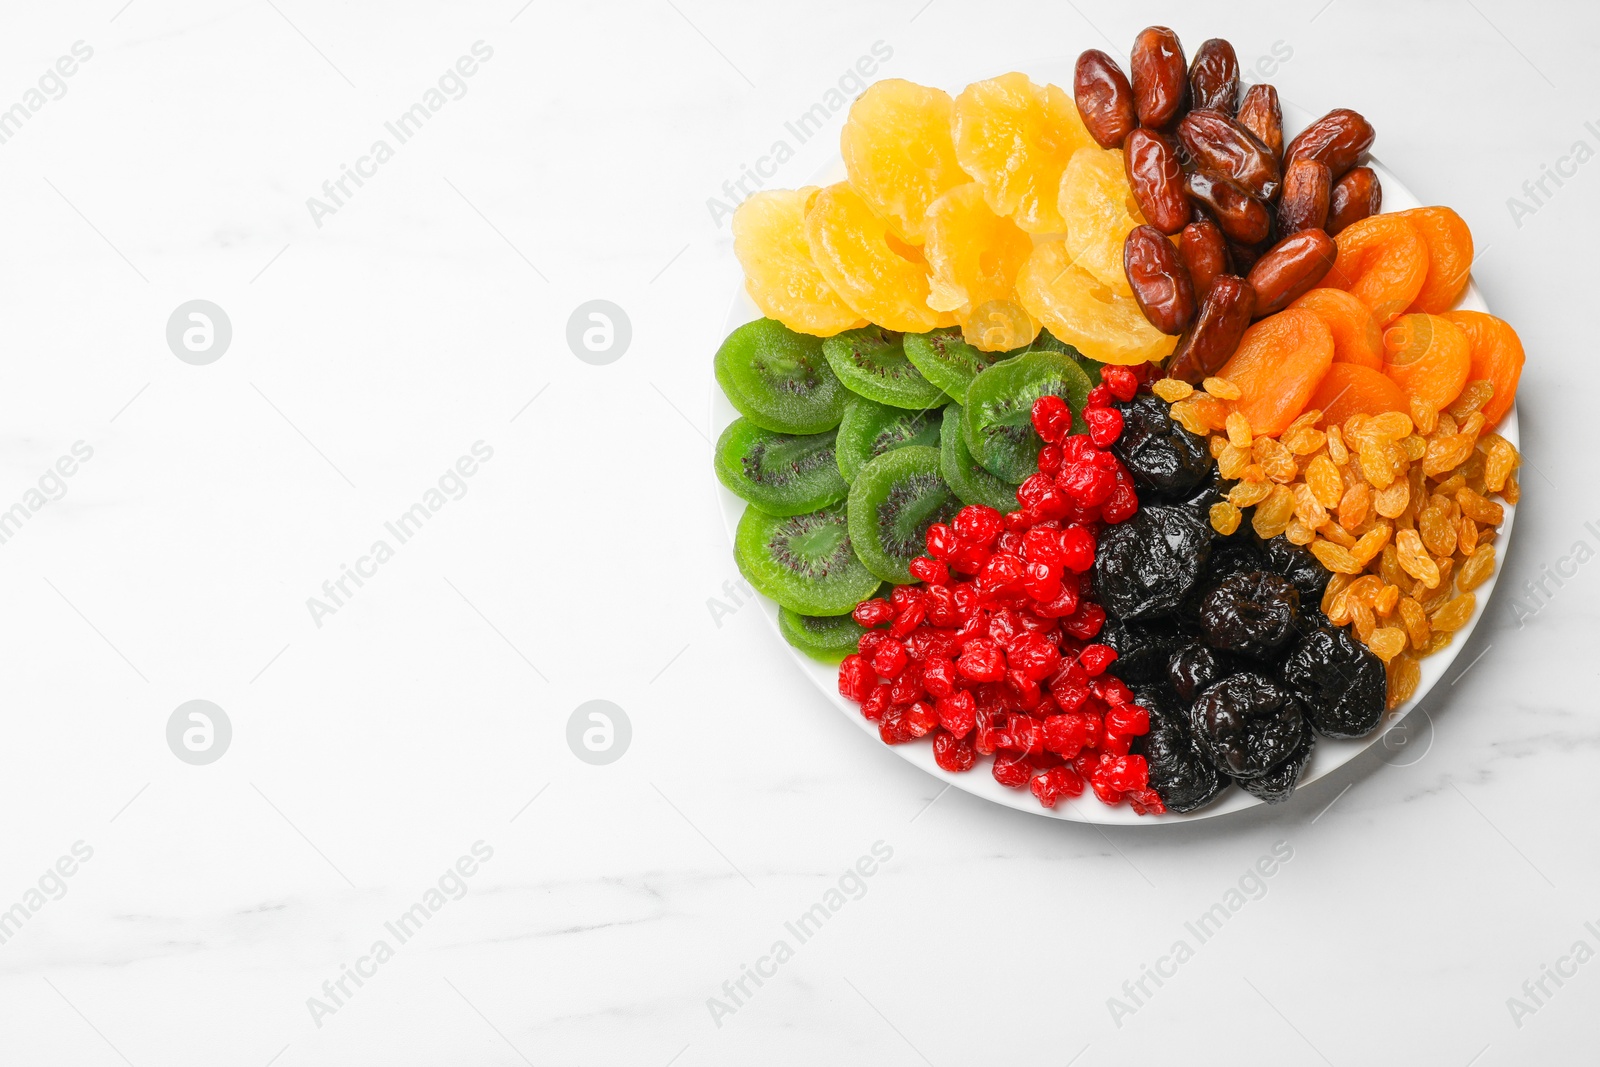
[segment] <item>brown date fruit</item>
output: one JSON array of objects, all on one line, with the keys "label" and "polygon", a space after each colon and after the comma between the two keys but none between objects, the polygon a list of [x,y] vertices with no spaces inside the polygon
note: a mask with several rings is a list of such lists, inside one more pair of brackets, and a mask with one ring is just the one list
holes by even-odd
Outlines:
[{"label": "brown date fruit", "polygon": [[1382,190],[1378,177],[1370,167],[1355,167],[1344,175],[1332,188],[1329,215],[1326,228],[1329,235],[1336,235],[1344,228],[1361,219],[1379,213],[1382,200]]},{"label": "brown date fruit", "polygon": [[1142,125],[1156,130],[1169,124],[1177,115],[1184,101],[1188,85],[1186,61],[1178,37],[1171,29],[1159,25],[1145,28],[1136,38],[1131,55],[1131,81],[1137,116]]},{"label": "brown date fruit", "polygon": [[1238,122],[1248,130],[1278,158],[1282,158],[1283,141],[1281,108],[1275,88],[1269,84],[1256,84],[1245,92],[1235,117]]},{"label": "brown date fruit", "polygon": [[1270,233],[1271,215],[1263,203],[1226,182],[1214,179],[1196,170],[1185,175],[1185,186],[1191,197],[1207,209],[1227,236],[1234,241],[1244,245],[1254,244],[1266,239]]},{"label": "brown date fruit", "polygon": [[1239,82],[1239,67],[1234,47],[1224,39],[1213,38],[1203,42],[1189,67],[1190,108],[1216,110],[1231,116],[1235,113]]},{"label": "brown date fruit", "polygon": [[1277,233],[1285,237],[1303,230],[1324,228],[1328,218],[1332,187],[1331,172],[1327,165],[1319,161],[1303,159],[1294,162],[1285,171],[1283,188],[1277,210]]},{"label": "brown date fruit", "polygon": [[1176,336],[1189,326],[1195,312],[1195,298],[1189,275],[1171,241],[1159,230],[1147,223],[1130,231],[1125,241],[1124,269],[1135,298],[1148,321],[1163,333]]},{"label": "brown date fruit", "polygon": [[1188,223],[1192,212],[1177,154],[1171,143],[1160,134],[1140,126],[1129,133],[1122,146],[1126,175],[1135,199],[1147,222],[1166,235],[1176,233]]},{"label": "brown date fruit", "polygon": [[1337,253],[1336,243],[1322,229],[1308,229],[1285,237],[1255,263],[1248,273],[1247,281],[1255,293],[1254,316],[1258,318],[1280,311],[1321,281],[1333,264]]},{"label": "brown date fruit", "polygon": [[1371,145],[1375,137],[1374,128],[1358,113],[1349,109],[1336,109],[1314,122],[1294,138],[1285,149],[1284,160],[1286,165],[1298,159],[1316,159],[1328,164],[1335,182],[1342,177]]},{"label": "brown date fruit", "polygon": [[1226,274],[1218,277],[1200,306],[1192,326],[1181,338],[1168,365],[1168,376],[1196,384],[1215,374],[1233,354],[1253,316],[1255,293],[1245,280],[1235,275]]},{"label": "brown date fruit", "polygon": [[1180,237],[1179,256],[1188,271],[1196,299],[1203,301],[1216,277],[1229,271],[1229,257],[1225,239],[1216,224],[1208,220],[1199,220],[1184,227]]},{"label": "brown date fruit", "polygon": [[1104,51],[1093,49],[1083,52],[1077,60],[1074,79],[1075,100],[1080,116],[1093,139],[1104,149],[1120,147],[1126,136],[1137,124],[1132,87],[1116,61]]},{"label": "brown date fruit", "polygon": [[1197,167],[1211,177],[1229,182],[1259,198],[1270,201],[1276,194],[1282,177],[1277,159],[1267,147],[1233,119],[1215,110],[1192,110],[1177,124],[1178,137]]}]

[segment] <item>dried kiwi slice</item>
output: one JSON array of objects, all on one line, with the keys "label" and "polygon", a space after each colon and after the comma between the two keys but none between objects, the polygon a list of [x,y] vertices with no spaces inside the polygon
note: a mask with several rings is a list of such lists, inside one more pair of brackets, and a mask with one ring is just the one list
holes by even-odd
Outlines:
[{"label": "dried kiwi slice", "polygon": [[853,482],[848,500],[850,538],[858,556],[869,570],[885,581],[906,585],[916,580],[908,570],[910,560],[925,553],[926,529],[935,522],[950,522],[962,504],[941,478],[939,451],[929,446],[910,446],[892,450],[864,465]]},{"label": "dried kiwi slice", "polygon": [[962,426],[963,410],[960,404],[951,404],[944,409],[943,424],[939,440],[941,473],[945,482],[964,504],[981,504],[1006,513],[1018,510],[1017,486],[996,477],[976,462],[966,444]]},{"label": "dried kiwi slice", "polygon": [[1037,458],[1042,441],[1032,427],[1031,413],[1034,402],[1043,395],[1059,395],[1073,410],[1077,424],[1091,386],[1088,378],[1076,361],[1067,355],[1051,351],[1033,351],[994,365],[977,377],[969,388],[963,410],[964,435],[974,458],[991,473],[1006,481],[1019,483],[1037,470]]},{"label": "dried kiwi slice", "polygon": [[1052,351],[1068,355],[1075,360],[1089,378],[1092,386],[1101,384],[1101,370],[1106,365],[1082,355],[1075,347],[1056,338],[1046,329],[1042,329],[1031,345],[1032,351]]},{"label": "dried kiwi slice", "polygon": [[880,581],[857,558],[852,547],[845,507],[837,505],[800,515],[784,517],[770,516],[753,507],[746,508],[735,535],[735,558],[741,574],[757,590],[788,609],[807,615],[837,615],[847,613],[876,589]]},{"label": "dried kiwi slice", "polygon": [[975,377],[990,366],[1029,350],[1026,346],[1009,352],[984,352],[965,342],[960,327],[947,327],[926,333],[905,335],[903,345],[906,356],[928,381],[934,384],[953,399],[961,400]]},{"label": "dried kiwi slice", "polygon": [[716,379],[735,409],[759,427],[779,433],[816,434],[837,427],[849,397],[823,355],[821,338],[796,333],[773,319],[759,319],[741,326],[728,335],[715,356]]},{"label": "dried kiwi slice", "polygon": [[729,490],[768,514],[779,516],[803,514],[844,500],[849,487],[841,476],[835,456],[836,430],[814,435],[781,434],[762,429],[743,417],[727,426],[717,444],[714,465],[718,478]]},{"label": "dried kiwi slice", "polygon": [[[866,632],[849,614],[829,616],[804,615],[785,608],[779,608],[779,629],[787,642],[810,657],[825,663],[837,664],[846,656],[856,651],[862,634]],[[885,589],[880,591],[882,595],[888,595]]]},{"label": "dried kiwi slice", "polygon": [[893,449],[910,445],[938,446],[940,439],[941,416],[938,409],[915,411],[883,405],[858,396],[847,408],[838,430],[836,446],[837,466],[846,483],[853,481],[860,468],[873,459]]},{"label": "dried kiwi slice", "polygon": [[836,334],[822,342],[824,355],[833,370],[848,389],[858,395],[885,405],[916,410],[937,406],[944,402],[943,391],[926,379],[905,355],[901,334],[873,325]]}]

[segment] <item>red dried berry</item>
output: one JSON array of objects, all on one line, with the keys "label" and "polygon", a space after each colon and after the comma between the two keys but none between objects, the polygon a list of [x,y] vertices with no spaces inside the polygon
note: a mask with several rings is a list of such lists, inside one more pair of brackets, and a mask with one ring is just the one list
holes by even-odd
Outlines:
[{"label": "red dried berry", "polygon": [[1030,781],[1030,790],[1045,808],[1053,808],[1061,796],[1076,797],[1082,794],[1084,787],[1082,779],[1070,768],[1063,766],[1056,766],[1036,776]]},{"label": "red dried berry", "polygon": [[1001,754],[996,756],[993,765],[993,776],[1000,784],[1013,788],[1022,788],[1028,784],[1032,770],[1026,757]]},{"label": "red dried berry", "polygon": [[1123,418],[1120,411],[1113,407],[1089,406],[1083,410],[1083,417],[1089,428],[1089,435],[1094,444],[1102,448],[1107,448],[1120,437],[1123,427]]},{"label": "red dried berry", "polygon": [[933,741],[933,750],[936,762],[941,769],[952,772],[964,772],[970,770],[976,759],[976,753],[972,742],[964,737],[941,731],[935,734]]},{"label": "red dried berry", "polygon": [[1139,378],[1130,368],[1114,365],[1110,365],[1101,368],[1101,382],[1116,399],[1124,402],[1131,401],[1136,394],[1140,383]]},{"label": "red dried berry", "polygon": [[1033,633],[1023,633],[1014,638],[1006,652],[1006,658],[1009,665],[1029,679],[1035,681],[1043,680],[1053,674],[1059,664],[1060,655],[1055,645],[1041,635]]},{"label": "red dried berry", "polygon": [[1086,397],[1086,406],[1103,406],[1109,403],[1113,397],[1109,387],[1103,383],[1103,374],[1102,383],[1091,388]]},{"label": "red dried berry", "polygon": [[1104,610],[1101,606],[1090,601],[1083,600],[1079,603],[1077,611],[1062,620],[1063,630],[1081,640],[1088,641],[1097,635],[1103,627],[1106,618]]},{"label": "red dried berry", "polygon": [[1079,525],[1065,527],[1060,533],[1061,547],[1061,561],[1066,568],[1075,573],[1084,573],[1092,567],[1095,557],[1095,540],[1092,534]]},{"label": "red dried berry", "polygon": [[860,654],[855,654],[845,657],[840,665],[838,683],[840,695],[859,704],[865,701],[871,694],[877,683],[877,675]]},{"label": "red dried berry", "polygon": [[1144,736],[1149,730],[1149,715],[1147,709],[1134,704],[1120,704],[1110,708],[1103,719],[1108,732],[1131,737]]},{"label": "red dried berry", "polygon": [[871,655],[871,664],[881,677],[895,679],[905,670],[908,658],[905,647],[898,641],[891,639],[884,639]]},{"label": "red dried berry", "polygon": [[929,526],[925,535],[925,544],[928,554],[937,560],[948,560],[960,547],[956,532],[952,527],[944,523],[934,523]]},{"label": "red dried berry", "polygon": [[927,557],[916,557],[910,561],[908,568],[913,576],[930,586],[942,586],[950,582],[950,573],[946,564],[936,559]]},{"label": "red dried berry", "polygon": [[917,676],[918,672],[914,669],[908,669],[892,682],[890,688],[890,700],[896,704],[909,704],[923,696],[924,690]]},{"label": "red dried berry", "polygon": [[954,521],[954,530],[959,539],[969,547],[988,548],[1003,530],[1003,519],[999,511],[982,505],[967,505],[958,512]]},{"label": "red dried berry", "polygon": [[865,628],[870,629],[888,622],[894,617],[895,610],[886,600],[874,598],[863,601],[853,610],[852,616],[857,623]]},{"label": "red dried berry", "polygon": [[1071,433],[1072,417],[1071,409],[1061,397],[1051,394],[1046,394],[1035,401],[1031,411],[1031,419],[1034,429],[1045,442],[1051,444],[1059,444]]},{"label": "red dried berry", "polygon": [[1109,646],[1097,643],[1085,646],[1078,656],[1078,662],[1090,677],[1100,676],[1117,658],[1117,652]]},{"label": "red dried berry", "polygon": [[1059,468],[1062,461],[1062,450],[1058,444],[1046,444],[1041,448],[1038,459],[1038,465],[1039,471],[1048,474],[1054,474]]},{"label": "red dried berry", "polygon": [[963,737],[973,730],[976,722],[976,704],[971,693],[966,690],[957,690],[948,696],[937,699],[935,703],[935,710],[943,727],[952,734],[958,737]]},{"label": "red dried berry", "polygon": [[923,664],[921,670],[921,683],[928,693],[937,699],[950,696],[954,692],[957,678],[955,665],[953,661],[942,656],[930,656]]},{"label": "red dried berry", "polygon": [[1003,652],[994,642],[981,638],[973,638],[966,643],[957,664],[958,673],[969,680],[979,682],[997,682],[1004,676],[1005,664]]}]

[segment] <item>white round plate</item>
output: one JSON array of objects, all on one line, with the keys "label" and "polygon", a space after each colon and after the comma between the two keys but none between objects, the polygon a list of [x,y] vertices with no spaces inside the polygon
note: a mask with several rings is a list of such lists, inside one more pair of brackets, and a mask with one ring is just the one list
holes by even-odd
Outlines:
[{"label": "white round plate", "polygon": [[[1045,809],[1027,789],[1010,789],[993,779],[987,758],[965,773],[951,773],[938,767],[926,740],[884,747],[875,724],[861,717],[859,707],[838,694],[836,668],[811,659],[785,642],[777,630],[777,605],[758,594],[757,600],[772,626],[775,639],[831,704],[861,729],[873,745],[883,747],[950,785],[999,804],[1049,818],[1110,825],[1145,825],[1205,819],[1263,805],[1262,801],[1234,787],[1206,807],[1187,814],[1137,816],[1127,804],[1111,807],[1100,802],[1089,789],[1079,798],[1059,801],[1054,809]],[[1478,590],[1475,614],[1447,648],[1421,660],[1421,681],[1412,699],[1386,715],[1382,726],[1366,737],[1352,740],[1318,738],[1311,763],[1301,777],[1300,788],[1333,772],[1376,742],[1425,699],[1429,692],[1447,673],[1486,610],[1500,573],[1500,567]],[[1389,212],[1423,205],[1375,157],[1367,163],[1378,173],[1383,189],[1383,211]],[[711,426],[713,441],[738,414],[712,379]],[[718,484],[717,488],[730,545],[746,503]],[[727,315],[727,332],[762,315],[741,287]],[[1284,102],[1285,142],[1317,117]],[[1505,560],[1517,508],[1507,505],[1496,546],[1499,561]],[[837,160],[805,184],[825,185],[846,179],[842,161]],[[1456,305],[1459,309],[1489,311],[1474,282]],[[1520,449],[1515,406],[1495,430]],[[1048,81],[1070,85],[1071,67],[1066,66],[1064,77],[1056,63],[1043,64]]]}]

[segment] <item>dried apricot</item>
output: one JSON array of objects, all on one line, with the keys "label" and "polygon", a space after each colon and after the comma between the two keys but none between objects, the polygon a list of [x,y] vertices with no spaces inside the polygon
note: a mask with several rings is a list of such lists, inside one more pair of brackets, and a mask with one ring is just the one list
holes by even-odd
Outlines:
[{"label": "dried apricot", "polygon": [[952,100],[946,92],[897,78],[875,82],[853,102],[839,139],[849,183],[874,210],[887,219],[898,236],[911,244],[923,244],[925,237],[925,218],[929,205],[946,190],[970,181],[957,159],[951,133]]},{"label": "dried apricot", "polygon": [[1455,324],[1440,316],[1425,314],[1409,314],[1398,317],[1384,332],[1385,372],[1408,397],[1433,410],[1443,409],[1458,396],[1466,382],[1471,368],[1470,346],[1466,334]]},{"label": "dried apricot", "polygon": [[1172,352],[1179,339],[1161,333],[1146,320],[1136,301],[1105,286],[1097,277],[1073,261],[1062,240],[1038,244],[1015,281],[1022,307],[1059,339],[1076,347],[1081,354],[1103,363],[1133,365],[1163,358]]},{"label": "dried apricot", "polygon": [[1429,265],[1427,243],[1411,221],[1394,214],[1368,216],[1343,229],[1336,238],[1337,256],[1333,267],[1324,278],[1323,285],[1348,291],[1370,309],[1379,328],[1385,326],[1414,302],[1425,281]]},{"label": "dried apricot", "polygon": [[1487,379],[1494,384],[1494,393],[1481,409],[1490,428],[1496,425],[1512,407],[1525,356],[1523,347],[1514,329],[1507,322],[1486,313],[1474,311],[1450,311],[1441,316],[1459,327],[1467,337],[1471,354],[1470,379]]},{"label": "dried apricot", "polygon": [[1334,341],[1334,363],[1355,363],[1381,372],[1383,362],[1382,334],[1365,304],[1341,289],[1317,288],[1308,292],[1292,303],[1289,307],[1310,310],[1328,325]]},{"label": "dried apricot", "polygon": [[1146,221],[1137,206],[1127,180],[1121,151],[1090,146],[1074,153],[1061,178],[1058,203],[1066,234],[1066,247],[1073,261],[1120,295],[1133,295],[1124,261],[1124,250],[1129,232]]},{"label": "dried apricot", "polygon": [[1422,288],[1410,307],[1411,311],[1438,314],[1451,308],[1463,293],[1468,283],[1473,256],[1473,241],[1470,230],[1460,215],[1448,207],[1433,206],[1406,210],[1396,213],[1413,225],[1426,243],[1429,263]]},{"label": "dried apricot", "polygon": [[[1076,151],[1094,144],[1070,95],[1054,85],[1037,86],[1023,74],[1014,72],[968,86],[954,101],[952,127],[955,153],[963,169],[982,185],[986,201],[996,214],[1009,216],[1028,233],[1060,233],[1065,228],[1057,205],[1063,171]],[[1122,238],[1118,237],[1119,257]]]},{"label": "dried apricot", "polygon": [[745,200],[734,213],[732,225],[735,253],[745,272],[745,289],[764,315],[796,331],[824,337],[867,324],[865,319],[845,303],[813,261],[805,220],[806,211],[819,189],[807,186],[799,190],[760,191]]},{"label": "dried apricot", "polygon": [[970,181],[947,191],[928,206],[924,252],[930,271],[929,306],[936,310],[955,313],[966,341],[983,351],[1004,351],[1029,344],[1037,334],[1039,326],[1020,308],[1013,281],[1033,250],[1032,239],[1009,219],[995,215],[984,200],[979,184]]},{"label": "dried apricot", "polygon": [[1245,415],[1255,434],[1279,435],[1300,415],[1332,364],[1333,342],[1329,328],[1312,311],[1286,310],[1253,324],[1245,333],[1236,352],[1217,374],[1240,388],[1242,396],[1232,404],[1235,410]]},{"label": "dried apricot", "polygon": [[818,192],[806,215],[807,233],[813,258],[823,276],[851,309],[874,324],[893,331],[924,332],[954,323],[954,317],[936,312],[926,304],[930,290],[928,268],[919,250],[896,238],[886,218],[880,215],[847,183],[837,183]]},{"label": "dried apricot", "polygon": [[1378,414],[1404,408],[1406,400],[1400,389],[1392,380],[1376,370],[1354,363],[1334,363],[1323,377],[1309,401],[1309,407],[1323,409],[1320,425],[1338,427],[1353,414]]}]

